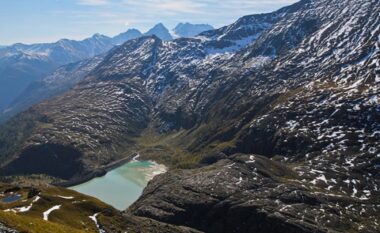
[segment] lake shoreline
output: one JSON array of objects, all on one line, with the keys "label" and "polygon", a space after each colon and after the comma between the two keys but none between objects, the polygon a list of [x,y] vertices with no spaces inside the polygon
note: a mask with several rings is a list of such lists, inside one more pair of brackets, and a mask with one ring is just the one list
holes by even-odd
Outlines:
[{"label": "lake shoreline", "polygon": [[[130,162],[118,167],[114,164],[108,166],[106,167],[112,170],[105,174],[107,175],[101,177],[92,179],[87,182],[76,185],[68,188],[80,193],[94,197],[112,206],[117,209],[122,211],[126,209],[136,201],[142,194],[145,188],[154,177],[160,174],[167,172],[166,166],[150,160],[138,160],[138,154],[133,159],[129,159]],[[117,167],[113,169],[112,167]]]},{"label": "lake shoreline", "polygon": [[107,173],[136,159],[139,155],[138,153],[133,153],[133,154],[127,157],[111,163],[95,170],[95,171],[91,172],[86,175],[82,176],[82,177],[67,181],[52,183],[53,186],[63,187],[66,188],[82,184],[87,182],[95,178],[104,177]]}]

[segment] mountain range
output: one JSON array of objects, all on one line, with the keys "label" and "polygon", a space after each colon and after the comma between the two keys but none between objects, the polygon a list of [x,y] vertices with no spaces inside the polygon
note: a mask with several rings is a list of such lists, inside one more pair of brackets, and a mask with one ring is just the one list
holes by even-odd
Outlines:
[{"label": "mountain range", "polygon": [[[51,197],[57,192],[69,192],[63,188],[56,188],[54,192],[45,186],[40,190],[44,201],[58,205],[65,203],[64,211],[79,215],[83,213],[98,216],[97,227],[106,232],[243,232],[273,233],[282,232],[318,233],[329,232],[357,232],[374,233],[380,231],[380,174],[380,2],[371,0],[303,0],[271,13],[244,16],[232,24],[218,29],[205,31],[191,38],[184,37],[168,41],[153,35],[147,35],[130,40],[102,55],[60,70],[45,80],[46,83],[69,83],[70,88],[53,97],[34,105],[11,119],[0,127],[0,175],[16,183],[11,177],[33,178],[44,184],[54,181],[74,181],[104,172],[104,167],[138,152],[143,159],[152,160],[165,164],[170,171],[154,178],[148,185],[139,199],[129,208],[121,213],[94,201],[81,205],[79,212],[65,201]],[[63,218],[55,223],[83,230],[83,225]],[[86,222],[86,218],[78,217],[78,221]]]},{"label": "mountain range", "polygon": [[[163,24],[159,24],[144,34],[136,29],[131,29],[112,38],[103,35],[97,34],[82,41],[78,41],[63,39],[55,43],[39,44],[26,45],[24,44],[16,44],[9,46],[0,49],[0,111],[6,111],[6,116],[13,115],[9,112],[17,112],[12,107],[19,104],[15,102],[17,97],[26,95],[22,91],[29,91],[31,83],[34,87],[39,84],[33,82],[38,82],[59,67],[63,65],[74,63],[103,54],[115,46],[144,35],[155,35],[164,40],[171,40],[172,36]],[[196,30],[197,25],[188,24],[183,29],[182,33],[189,35],[202,31]],[[213,28],[211,26],[205,29]]]}]

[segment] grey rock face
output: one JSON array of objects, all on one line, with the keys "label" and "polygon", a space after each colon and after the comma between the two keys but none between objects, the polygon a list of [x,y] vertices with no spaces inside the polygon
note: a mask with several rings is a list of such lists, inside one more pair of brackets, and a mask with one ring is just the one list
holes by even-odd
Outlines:
[{"label": "grey rock face", "polygon": [[1,223],[0,224],[0,232],[3,233],[18,233],[18,231],[12,229],[5,226]]},{"label": "grey rock face", "polygon": [[[212,165],[192,170],[173,171],[155,178],[144,191],[140,199],[128,209],[128,212],[141,216],[149,217],[159,221],[175,224],[183,224],[207,232],[320,232],[346,232],[361,226],[373,214],[377,213],[372,209],[377,203],[357,200],[347,197],[326,194],[311,187],[286,165],[261,156],[253,155],[235,155],[226,160],[222,160]],[[375,232],[376,226],[367,226],[360,232]],[[362,215],[350,209],[357,208],[368,211]],[[355,218],[355,223],[349,220]]]}]

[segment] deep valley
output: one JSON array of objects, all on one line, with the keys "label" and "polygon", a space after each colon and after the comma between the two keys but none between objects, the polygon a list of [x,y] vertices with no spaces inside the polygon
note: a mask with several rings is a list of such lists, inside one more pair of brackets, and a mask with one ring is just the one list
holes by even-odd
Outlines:
[{"label": "deep valley", "polygon": [[[3,112],[3,122],[0,126],[0,198],[21,195],[21,199],[8,203],[0,201],[0,232],[95,232],[106,233],[126,232],[297,233],[350,232],[377,233],[380,229],[380,0],[302,0],[294,4],[269,13],[244,16],[232,24],[218,29],[208,28],[200,34],[175,38],[160,38],[154,33],[136,36],[111,48],[103,47],[101,52],[55,69],[36,86],[29,86],[8,116]],[[140,161],[154,161],[168,169],[145,182],[142,194],[128,209],[119,210],[93,197],[65,188],[62,184],[106,174],[105,168],[120,161],[131,160],[138,152]],[[44,213],[49,216],[48,220],[43,219]]]}]

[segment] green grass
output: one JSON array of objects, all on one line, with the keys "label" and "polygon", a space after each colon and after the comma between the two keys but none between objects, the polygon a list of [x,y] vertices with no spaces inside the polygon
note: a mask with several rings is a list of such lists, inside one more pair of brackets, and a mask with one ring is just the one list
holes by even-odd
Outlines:
[{"label": "green grass", "polygon": [[[16,192],[22,195],[22,199],[16,202],[7,204],[0,202],[0,222],[21,232],[40,233],[81,232],[98,232],[94,222],[88,217],[98,213],[108,212],[108,217],[104,223],[109,225],[113,224],[111,220],[115,218],[123,219],[123,216],[119,211],[95,198],[84,195],[68,189],[48,186],[41,186],[37,187],[40,191],[40,199],[34,203],[32,207],[29,211],[21,213],[4,212],[3,210],[19,207],[29,206],[35,198],[27,199],[27,195],[30,188],[25,187]],[[43,212],[57,205],[61,205],[60,209],[52,212],[49,216],[49,221],[43,221]],[[0,184],[0,191],[3,191],[13,186],[6,184]],[[114,227],[122,229],[122,226],[120,222],[118,226],[117,223]],[[71,197],[75,197],[72,199],[65,199],[58,196]]]},{"label": "green grass", "polygon": [[66,225],[59,224],[54,222],[45,221],[42,219],[36,218],[34,217],[24,216],[12,213],[7,213],[0,210],[0,221],[6,225],[21,232],[30,233],[74,233],[95,232],[97,231],[90,230],[86,231],[73,228]]}]

